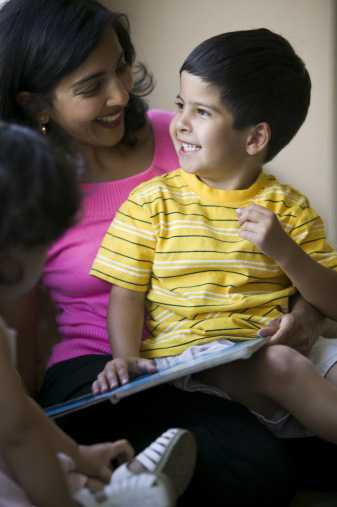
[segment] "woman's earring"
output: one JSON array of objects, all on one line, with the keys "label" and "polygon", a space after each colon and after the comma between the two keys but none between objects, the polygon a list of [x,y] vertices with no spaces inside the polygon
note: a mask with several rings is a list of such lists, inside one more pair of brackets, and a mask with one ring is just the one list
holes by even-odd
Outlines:
[{"label": "woman's earring", "polygon": [[41,124],[40,127],[41,132],[43,135],[47,135],[47,129],[46,124]]}]

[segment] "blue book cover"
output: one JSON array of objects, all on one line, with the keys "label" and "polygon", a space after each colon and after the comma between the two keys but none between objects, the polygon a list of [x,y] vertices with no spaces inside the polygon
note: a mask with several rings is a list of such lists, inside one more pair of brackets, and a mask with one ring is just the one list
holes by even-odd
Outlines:
[{"label": "blue book cover", "polygon": [[187,360],[167,369],[161,370],[153,374],[148,374],[136,377],[126,384],[115,388],[107,392],[95,395],[89,394],[71,400],[60,404],[49,407],[45,410],[46,415],[52,418],[56,418],[98,403],[102,401],[109,400],[113,403],[133,394],[169,381],[229,362],[241,359],[247,359],[264,344],[265,338],[256,338],[235,343],[226,349],[220,352],[209,352],[191,360]]}]

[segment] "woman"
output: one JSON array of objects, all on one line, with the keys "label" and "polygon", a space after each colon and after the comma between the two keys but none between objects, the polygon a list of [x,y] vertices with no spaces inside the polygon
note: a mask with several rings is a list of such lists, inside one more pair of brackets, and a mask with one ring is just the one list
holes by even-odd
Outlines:
[{"label": "woman", "polygon": [[[91,384],[111,356],[106,329],[107,304],[110,285],[87,275],[101,239],[116,210],[132,188],[143,181],[177,166],[177,162],[169,137],[168,128],[171,117],[169,113],[154,111],[147,113],[145,104],[141,97],[151,90],[151,78],[144,67],[138,67],[138,74],[134,75],[135,52],[130,39],[126,18],[110,12],[94,0],[10,0],[0,11],[0,115],[5,119],[31,125],[45,133],[57,143],[79,153],[85,162],[82,186],[84,197],[78,223],[49,250],[42,280],[57,308],[57,321],[60,340],[53,350],[41,395],[43,405],[50,405],[89,392]],[[213,505],[247,506],[287,505],[295,491],[295,473],[293,463],[281,441],[276,440],[241,406],[198,393],[186,393],[166,385],[124,400],[118,407],[103,403],[59,421],[60,425],[77,440],[84,443],[117,438],[122,435],[138,446],[143,446],[169,425],[182,426],[194,431],[198,441],[199,459],[194,480],[183,498],[183,505],[203,504],[212,493]],[[306,345],[308,335],[307,328],[297,335],[292,331],[303,322],[309,322],[309,314],[315,323],[318,319],[303,301],[299,300],[293,313],[263,332],[286,342],[295,334],[297,346]],[[158,416],[154,420],[150,406],[155,403]]]}]

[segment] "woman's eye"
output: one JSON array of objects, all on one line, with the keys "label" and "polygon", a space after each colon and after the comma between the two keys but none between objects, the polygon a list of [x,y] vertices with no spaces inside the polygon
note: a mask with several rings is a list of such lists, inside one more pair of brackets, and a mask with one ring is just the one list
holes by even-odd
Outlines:
[{"label": "woman's eye", "polygon": [[90,85],[75,92],[76,95],[91,96],[98,92],[101,88],[102,86],[102,82],[98,81],[94,83],[93,83]]}]

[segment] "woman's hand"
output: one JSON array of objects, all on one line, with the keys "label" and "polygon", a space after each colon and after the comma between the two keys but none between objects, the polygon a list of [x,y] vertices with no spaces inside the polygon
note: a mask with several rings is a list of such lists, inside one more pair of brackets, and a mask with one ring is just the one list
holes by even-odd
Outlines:
[{"label": "woman's hand", "polygon": [[321,313],[312,306],[300,296],[296,295],[293,304],[292,310],[288,313],[279,318],[272,320],[267,327],[260,330],[259,334],[264,337],[270,337],[266,345],[282,344],[287,345],[297,350],[307,356],[313,345],[321,333],[324,318]]},{"label": "woman's hand", "polygon": [[129,382],[130,378],[146,373],[151,374],[157,371],[154,361],[138,357],[130,357],[126,358],[116,358],[108,362],[102,372],[98,376],[96,381],[92,385],[92,390],[93,394],[101,393],[117,387],[117,386],[125,384]]}]

